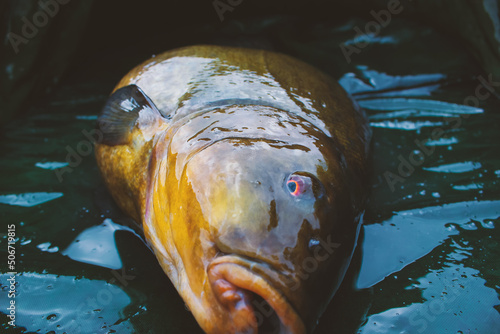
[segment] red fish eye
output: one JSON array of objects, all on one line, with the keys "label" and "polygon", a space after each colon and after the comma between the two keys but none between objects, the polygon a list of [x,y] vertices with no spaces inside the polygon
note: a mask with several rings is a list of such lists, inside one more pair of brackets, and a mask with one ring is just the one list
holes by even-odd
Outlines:
[{"label": "red fish eye", "polygon": [[301,195],[307,192],[311,188],[311,184],[310,179],[304,176],[300,175],[295,175],[293,174],[288,177],[288,179],[286,182],[286,187],[288,191],[289,191],[291,195],[296,197]]},{"label": "red fish eye", "polygon": [[284,190],[297,199],[303,200],[307,200],[318,199],[322,197],[324,193],[323,187],[320,181],[312,174],[305,172],[295,172],[288,175],[283,184]]},{"label": "red fish eye", "polygon": [[288,180],[287,185],[290,192],[293,196],[295,196],[299,195],[301,188],[299,184],[296,180]]}]

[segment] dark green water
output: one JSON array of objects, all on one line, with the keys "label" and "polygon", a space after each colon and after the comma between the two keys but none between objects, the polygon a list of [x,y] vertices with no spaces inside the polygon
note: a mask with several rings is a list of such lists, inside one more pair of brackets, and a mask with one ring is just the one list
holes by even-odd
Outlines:
[{"label": "dark green water", "polygon": [[[432,30],[407,21],[394,20],[381,33],[367,40],[367,46],[352,55],[349,63],[339,51],[339,42],[351,43],[354,36],[352,27],[365,25],[363,21],[349,21],[343,25],[308,24],[299,28],[281,24],[274,35],[275,48],[308,61],[340,79],[341,83],[367,111],[373,127],[373,185],[362,238],[351,268],[341,289],[320,320],[316,333],[500,333],[500,125],[499,101],[488,89],[498,95],[500,83],[482,84],[488,80],[488,72],[478,77],[479,69],[461,46]],[[130,227],[121,227],[128,222],[115,208],[102,185],[86,133],[94,128],[95,118],[118,76],[96,78],[65,84],[47,101],[36,103],[31,115],[15,121],[5,128],[0,144],[0,216],[3,223],[0,242],[1,270],[1,313],[8,313],[7,225],[14,224],[16,232],[16,329],[9,326],[7,317],[2,314],[2,333],[200,333],[200,329],[151,253]]]}]

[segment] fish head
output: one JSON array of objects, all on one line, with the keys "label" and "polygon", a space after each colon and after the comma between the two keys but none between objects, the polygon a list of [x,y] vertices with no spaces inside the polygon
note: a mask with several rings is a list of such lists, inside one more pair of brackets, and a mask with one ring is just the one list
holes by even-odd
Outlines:
[{"label": "fish head", "polygon": [[[245,107],[245,125],[226,125],[223,132],[234,132],[215,138],[210,136],[217,123],[206,117],[208,125],[195,135],[203,145],[183,161],[177,173],[169,172],[162,182],[157,182],[155,206],[157,211],[162,207],[169,207],[161,213],[155,212],[159,226],[167,220],[169,240],[162,242],[176,245],[174,251],[168,250],[175,268],[166,270],[201,326],[208,333],[303,333],[311,331],[343,279],[354,249],[359,229],[361,211],[356,200],[358,194],[352,175],[334,139],[318,129],[287,116],[277,117],[278,111],[253,112],[255,120],[248,116],[249,107]],[[175,138],[164,163],[171,172],[179,162],[180,152],[171,153],[175,143]],[[170,194],[164,198],[157,197],[159,193]]]}]

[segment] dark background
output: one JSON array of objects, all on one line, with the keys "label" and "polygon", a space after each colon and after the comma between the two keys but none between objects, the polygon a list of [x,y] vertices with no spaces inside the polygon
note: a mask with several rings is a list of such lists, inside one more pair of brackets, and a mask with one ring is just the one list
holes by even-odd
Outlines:
[{"label": "dark background", "polygon": [[[4,126],[9,119],[26,112],[40,99],[47,98],[56,86],[62,83],[71,83],[96,80],[109,91],[122,75],[138,63],[157,53],[180,46],[199,44],[233,45],[278,50],[303,59],[320,67],[336,77],[345,71],[340,69],[346,65],[340,47],[330,50],[332,62],[327,65],[316,62],[324,57],[300,49],[294,41],[306,42],[307,35],[303,35],[306,28],[315,25],[315,29],[327,31],[327,26],[334,23],[338,25],[354,17],[374,20],[370,12],[386,10],[391,2],[382,0],[330,1],[318,0],[309,2],[297,1],[203,0],[166,2],[148,0],[140,1],[103,1],[61,0],[61,5],[55,0],[11,0],[0,3],[2,22],[0,33],[5,38],[0,55],[0,105],[0,118]],[[495,30],[481,1],[466,0],[450,1],[428,0],[404,0],[399,3],[404,9],[399,15],[433,28],[448,35],[450,40],[467,48],[483,69],[499,77],[499,44],[494,35]],[[33,23],[35,14],[42,10],[40,4],[51,7],[55,14],[37,27],[34,36],[17,45],[18,53],[12,45],[12,34],[23,37],[26,21]],[[326,25],[322,28],[319,21]]]},{"label": "dark background", "polygon": [[[13,329],[3,323],[0,331],[13,332],[67,330],[75,320],[90,332],[95,328],[126,333],[202,333],[149,249],[133,234],[119,230],[109,244],[119,253],[127,273],[134,276],[116,297],[89,321],[77,308],[81,301],[96,294],[115,278],[109,268],[71,259],[61,253],[78,238],[107,219],[122,223],[100,179],[93,155],[89,153],[61,182],[56,176],[57,170],[38,168],[37,163],[68,162],[68,152],[87,140],[81,131],[93,129],[96,117],[114,86],[130,69],[151,56],[176,47],[195,44],[214,44],[264,48],[289,54],[314,65],[338,79],[352,78],[349,82],[365,84],[360,91],[352,90],[355,99],[422,98],[440,108],[443,102],[464,105],[464,98],[475,94],[478,74],[500,82],[497,33],[485,5],[495,1],[453,0],[401,0],[404,9],[379,35],[397,40],[394,44],[375,41],[347,61],[339,47],[356,36],[352,28],[373,20],[372,11],[386,10],[389,1],[242,1],[220,19],[212,1],[161,2],[157,1],[96,1],[70,0],[15,52],[8,34],[22,34],[23,28],[43,6],[56,0],[12,0],[0,2],[0,34],[5,38],[0,50],[0,171],[0,196],[47,192],[65,194],[55,200],[28,207],[0,204],[0,221],[18,225],[20,286],[28,293],[19,295],[19,327]],[[360,246],[344,284],[321,319],[316,333],[356,333],[363,325],[365,332],[417,332],[422,326],[418,307],[425,308],[450,287],[462,291],[454,303],[446,304],[448,310],[425,324],[429,333],[462,332],[495,332],[487,329],[498,324],[499,266],[499,228],[483,227],[499,223],[499,101],[495,90],[480,104],[485,112],[465,119],[457,129],[450,124],[438,125],[442,117],[420,116],[406,117],[390,116],[390,99],[386,100],[388,110],[368,110],[372,122],[374,165],[372,193],[365,218],[366,237],[358,243],[376,259],[366,271],[384,276],[395,260],[400,267],[378,284],[358,290],[351,287],[362,264]],[[383,177],[388,170],[397,174],[400,156],[408,157],[415,148],[415,140],[428,141],[434,128],[444,128],[443,138],[455,143],[440,146],[393,191]],[[481,166],[468,172],[434,172],[424,169],[470,162]],[[435,125],[414,131],[373,125],[388,122],[431,123]],[[406,85],[421,77],[421,96]],[[416,326],[403,321],[414,314],[420,322]],[[0,237],[0,256],[6,258],[4,239]],[[419,109],[414,100],[403,109]],[[432,79],[441,74],[447,78],[437,83]],[[45,251],[47,243],[59,251]],[[392,310],[402,311],[400,318]]]}]

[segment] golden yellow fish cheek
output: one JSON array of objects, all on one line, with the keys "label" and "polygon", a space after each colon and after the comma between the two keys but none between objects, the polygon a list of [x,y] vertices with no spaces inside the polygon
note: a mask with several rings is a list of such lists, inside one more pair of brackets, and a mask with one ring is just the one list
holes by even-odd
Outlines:
[{"label": "golden yellow fish cheek", "polygon": [[185,176],[178,180],[174,173],[170,173],[168,165],[175,164],[175,155],[171,155],[158,161],[153,161],[155,173],[151,181],[151,196],[148,200],[149,205],[148,212],[145,216],[144,231],[148,241],[154,245],[153,249],[162,267],[203,328],[210,332],[223,332],[225,324],[231,321],[227,315],[227,311],[220,306],[214,295],[208,279],[206,270],[208,265],[217,254],[217,250],[214,246],[200,208],[196,200],[190,183]]},{"label": "golden yellow fish cheek", "polygon": [[150,179],[150,192],[147,200],[144,221],[144,229],[146,237],[160,259],[160,263],[180,293],[189,291],[189,298],[199,298],[204,292],[204,283],[206,276],[206,267],[209,261],[214,257],[216,252],[206,243],[192,241],[197,240],[206,239],[206,225],[190,185],[184,177],[179,180],[170,168],[175,162],[176,155],[162,154],[165,152],[155,152],[155,157],[151,163],[150,169],[154,171]]}]

